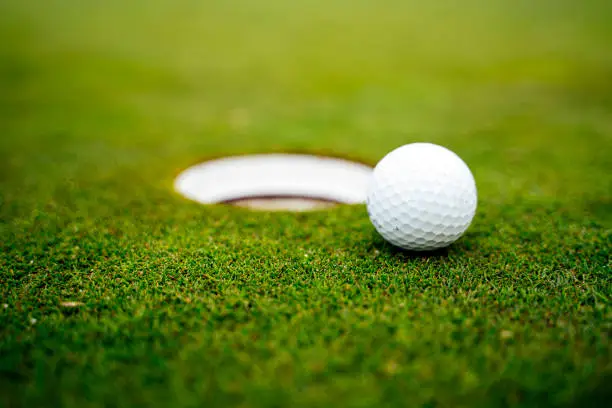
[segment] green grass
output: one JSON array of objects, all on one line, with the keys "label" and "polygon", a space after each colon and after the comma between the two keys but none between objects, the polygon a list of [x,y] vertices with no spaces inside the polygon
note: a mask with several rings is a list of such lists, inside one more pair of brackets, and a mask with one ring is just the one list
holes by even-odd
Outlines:
[{"label": "green grass", "polygon": [[[612,379],[612,276],[610,256],[612,241],[612,8],[607,1],[473,1],[451,2],[315,0],[280,1],[4,1],[0,3],[0,406],[98,407],[103,406],[294,406],[422,406],[427,407],[604,406]],[[240,153],[277,151],[326,152],[374,164],[392,148],[414,141],[429,141],[453,148],[473,169],[480,195],[478,214],[468,234],[447,250],[428,255],[397,252],[376,235],[362,206],[345,206],[313,213],[255,213],[227,206],[201,206],[183,199],[172,190],[173,179],[181,170],[205,158]],[[77,307],[62,306],[67,301],[83,303]]]}]

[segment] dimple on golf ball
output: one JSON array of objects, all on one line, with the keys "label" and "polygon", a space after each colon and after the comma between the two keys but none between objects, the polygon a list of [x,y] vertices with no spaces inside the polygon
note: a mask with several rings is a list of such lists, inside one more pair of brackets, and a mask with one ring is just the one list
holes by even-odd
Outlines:
[{"label": "dimple on golf ball", "polygon": [[380,235],[391,244],[407,250],[424,251],[446,247],[460,238],[472,222],[477,206],[477,190],[474,178],[470,170],[463,160],[453,152],[441,146],[428,143],[414,143],[402,146],[388,153],[374,168],[367,194],[366,205],[371,222]]}]

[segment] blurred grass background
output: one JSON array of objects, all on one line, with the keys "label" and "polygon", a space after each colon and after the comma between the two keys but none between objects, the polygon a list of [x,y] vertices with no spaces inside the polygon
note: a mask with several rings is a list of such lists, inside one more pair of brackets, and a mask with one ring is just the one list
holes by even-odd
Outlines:
[{"label": "blurred grass background", "polygon": [[[597,191],[583,191],[580,180],[587,175],[599,178],[597,166],[610,165],[608,149],[592,149],[595,143],[609,148],[610,65],[609,28],[610,6],[605,2],[540,1],[438,2],[427,5],[420,2],[391,1],[378,5],[365,1],[304,1],[290,3],[275,1],[84,2],[67,1],[31,2],[3,2],[2,47],[3,115],[20,120],[3,120],[4,125],[20,133],[20,143],[36,143],[57,166],[68,160],[50,158],[44,146],[61,144],[68,155],[88,143],[93,156],[86,162],[122,157],[128,166],[139,166],[138,155],[150,166],[146,152],[161,153],[168,161],[192,152],[179,167],[198,161],[201,155],[274,150],[329,150],[374,162],[396,145],[415,140],[439,141],[459,151],[475,166],[484,189],[498,183],[513,191],[546,188],[550,194],[589,194],[596,196],[610,192],[610,183],[598,183]],[[3,149],[16,151],[13,138],[3,138]],[[568,157],[583,170],[578,173],[568,163]],[[155,176],[168,175],[165,163]],[[98,154],[107,148],[112,154]]]},{"label": "blurred grass background", "polygon": [[[0,1],[0,300],[0,402],[7,406],[200,405],[284,406],[393,405],[454,406],[596,406],[609,397],[611,296],[610,261],[612,198],[612,27],[612,3],[605,1],[445,1],[441,2],[340,0],[133,1]],[[374,234],[361,205],[310,214],[261,214],[220,206],[203,207],[186,201],[172,191],[172,180],[181,170],[208,157],[270,151],[296,151],[352,157],[372,164],[398,145],[418,141],[440,143],[456,151],[472,167],[480,192],[479,212],[470,233],[446,253],[430,257],[397,254]],[[78,308],[61,306],[66,301],[83,302]]]}]

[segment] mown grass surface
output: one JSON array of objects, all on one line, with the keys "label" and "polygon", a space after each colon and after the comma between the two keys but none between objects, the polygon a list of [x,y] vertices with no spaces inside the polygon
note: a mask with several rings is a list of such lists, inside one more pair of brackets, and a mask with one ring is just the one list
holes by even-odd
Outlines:
[{"label": "mown grass surface", "polygon": [[[612,196],[612,52],[610,48],[612,9],[605,1],[448,2],[431,5],[405,1],[375,2],[339,0],[259,1],[50,1],[2,1],[0,10],[0,406],[428,406],[603,406],[609,400],[612,377],[612,282],[610,267]],[[445,144],[464,158],[476,175],[480,196],[478,215],[466,236],[448,250],[426,255],[397,252],[376,235],[362,206],[346,206],[314,213],[257,213],[225,206],[199,206],[173,193],[172,180],[180,170],[209,156],[275,151],[326,152],[374,163],[393,147],[416,140]]]}]

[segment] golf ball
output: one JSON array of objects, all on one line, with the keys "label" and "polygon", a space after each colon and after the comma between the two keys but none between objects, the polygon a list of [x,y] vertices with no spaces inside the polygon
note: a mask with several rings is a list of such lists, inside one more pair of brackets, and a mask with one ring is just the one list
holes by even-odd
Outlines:
[{"label": "golf ball", "polygon": [[374,168],[367,194],[366,205],[371,222],[384,239],[394,245],[408,250],[423,251],[446,247],[462,236],[472,222],[477,206],[477,191],[475,181],[469,168],[455,153],[441,146],[428,143],[414,143],[399,147],[386,155]]}]

